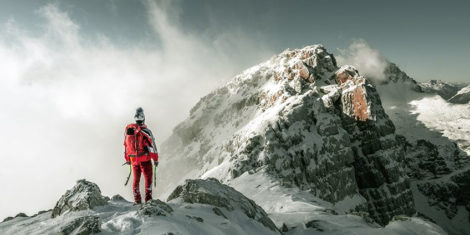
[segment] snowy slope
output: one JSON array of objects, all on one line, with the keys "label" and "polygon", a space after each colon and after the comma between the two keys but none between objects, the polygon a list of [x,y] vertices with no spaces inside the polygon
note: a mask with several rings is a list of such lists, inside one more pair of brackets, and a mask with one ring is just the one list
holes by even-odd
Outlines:
[{"label": "snowy slope", "polygon": [[[192,180],[181,186],[183,191],[176,189],[173,194],[175,198],[166,203],[158,200],[152,201],[142,206],[136,206],[117,195],[107,199],[104,205],[92,206],[90,195],[94,193],[90,188],[83,187],[77,189],[84,181],[80,182],[65,194],[71,196],[68,202],[76,205],[85,202],[81,199],[87,198],[87,209],[70,210],[54,217],[52,211],[46,211],[30,217],[24,216],[17,217],[0,223],[0,234],[90,234],[94,233],[105,234],[213,234],[281,234],[276,228],[269,227],[270,221],[263,210],[238,192],[213,180]],[[437,226],[418,218],[412,218],[402,217],[394,221],[384,228],[372,223],[368,223],[355,214],[339,216],[331,214],[332,206],[313,197],[308,193],[296,191],[287,191],[275,183],[267,181],[262,174],[251,175],[245,174],[232,184],[247,191],[254,190],[245,183],[263,185],[254,192],[256,199],[272,210],[271,216],[279,227],[284,227],[284,234],[314,234],[320,232],[328,234],[446,234],[443,230]],[[306,225],[302,223],[303,219],[310,220]],[[90,182],[85,182],[89,185],[97,186]],[[103,197],[99,194],[92,197]],[[61,204],[62,197],[56,207]]]},{"label": "snowy slope", "polygon": [[230,185],[246,195],[252,195],[252,199],[266,210],[277,226],[284,229],[285,234],[294,234],[298,235],[305,234],[363,234],[365,235],[372,234],[447,234],[440,227],[425,220],[415,217],[398,217],[386,226],[382,227],[360,213],[343,213],[344,204],[361,202],[362,198],[351,198],[340,203],[333,204],[322,200],[314,196],[307,191],[303,191],[296,189],[287,189],[261,172],[253,174],[246,173],[232,181]]},{"label": "snowy slope", "polygon": [[[69,208],[59,202],[66,197],[70,205],[86,204],[87,208],[70,210],[54,216],[54,212],[50,211],[30,217],[19,217],[0,223],[0,234],[81,234],[99,233],[104,234],[228,234],[281,234],[275,229],[270,228],[255,220],[265,211],[260,211],[253,204],[243,205],[243,200],[249,203],[249,199],[228,187],[209,180],[196,182],[196,184],[207,183],[213,188],[205,188],[204,194],[216,197],[219,190],[228,194],[218,198],[225,201],[230,207],[223,205],[218,206],[209,201],[203,201],[199,203],[190,203],[178,198],[166,203],[156,200],[142,206],[136,206],[117,195],[103,205],[93,205],[92,201],[102,195],[91,195],[96,193],[91,190],[89,185],[96,187],[92,182],[81,181],[64,195],[70,195],[61,199],[53,210]],[[251,218],[245,209],[257,213],[255,218]],[[202,192],[197,190],[190,192],[196,195]],[[79,198],[88,199],[84,201]]]}]

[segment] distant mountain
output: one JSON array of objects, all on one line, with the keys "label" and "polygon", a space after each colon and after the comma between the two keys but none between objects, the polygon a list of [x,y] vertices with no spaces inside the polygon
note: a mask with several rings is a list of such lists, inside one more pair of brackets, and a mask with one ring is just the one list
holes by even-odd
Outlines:
[{"label": "distant mountain", "polygon": [[439,95],[443,98],[447,100],[451,98],[453,96],[459,91],[460,87],[457,86],[452,84],[446,83],[440,80],[429,80],[431,81],[419,83],[421,88],[422,88],[423,92],[430,93],[435,93]]},{"label": "distant mountain", "polygon": [[[395,75],[389,75],[391,81],[396,81],[377,85],[377,89],[381,97],[384,109],[396,126],[396,133],[403,136],[407,173],[412,180],[412,189],[416,208],[419,213],[427,216],[443,227],[451,234],[470,234],[470,183],[470,157],[470,106],[458,104],[451,98],[460,90],[463,85],[459,84],[446,83],[442,81],[431,81],[422,83],[410,82],[410,76],[403,76],[404,72],[395,66]],[[392,79],[395,77],[407,77],[402,80]],[[416,89],[416,83],[421,89]]]}]

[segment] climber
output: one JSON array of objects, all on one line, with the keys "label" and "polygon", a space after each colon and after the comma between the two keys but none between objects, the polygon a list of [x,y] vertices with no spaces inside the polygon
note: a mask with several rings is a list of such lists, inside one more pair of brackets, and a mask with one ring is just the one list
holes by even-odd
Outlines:
[{"label": "climber", "polygon": [[154,137],[145,124],[145,118],[143,109],[139,107],[136,111],[134,118],[137,123],[127,125],[125,131],[125,142],[124,140],[125,151],[124,156],[127,164],[131,165],[134,178],[133,183],[134,205],[143,203],[142,202],[139,186],[141,174],[143,173],[145,180],[145,202],[146,202],[152,199],[152,177],[153,173],[151,160],[153,160],[155,170],[158,165],[158,153]]}]

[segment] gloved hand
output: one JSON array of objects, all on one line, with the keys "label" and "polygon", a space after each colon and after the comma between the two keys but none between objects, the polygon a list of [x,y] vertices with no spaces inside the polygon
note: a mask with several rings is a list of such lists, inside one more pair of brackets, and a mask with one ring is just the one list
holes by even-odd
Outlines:
[{"label": "gloved hand", "polygon": [[129,160],[128,162],[126,162],[122,165],[130,165],[131,163]]},{"label": "gloved hand", "polygon": [[157,167],[158,167],[159,162],[157,161],[158,162],[154,162],[154,166]]}]

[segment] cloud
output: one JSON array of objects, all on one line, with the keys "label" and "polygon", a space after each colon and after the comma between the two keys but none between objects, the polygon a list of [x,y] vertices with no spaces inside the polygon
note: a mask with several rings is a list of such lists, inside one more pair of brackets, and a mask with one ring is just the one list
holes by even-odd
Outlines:
[{"label": "cloud", "polygon": [[123,149],[122,145],[124,125],[132,121],[135,108],[140,106],[144,108],[149,126],[156,134],[159,143],[169,136],[173,127],[187,116],[191,107],[203,96],[245,68],[246,64],[254,64],[272,56],[272,52],[239,30],[233,38],[229,28],[210,40],[204,39],[204,35],[189,34],[178,22],[178,6],[148,1],[146,5],[148,13],[148,23],[153,30],[154,36],[160,39],[157,45],[144,40],[133,45],[119,46],[104,35],[84,35],[81,31],[81,26],[56,4],[48,4],[36,12],[43,21],[40,34],[31,32],[11,20],[0,27],[0,63],[2,67],[0,73],[0,122],[3,126],[0,138],[2,153],[0,160],[0,185],[2,189],[0,218],[20,212],[34,213],[41,209],[52,208],[55,202],[65,190],[73,185],[77,179],[84,178],[97,182],[105,194],[121,194],[130,199],[131,190],[122,186],[129,169],[121,167]]},{"label": "cloud", "polygon": [[371,47],[366,41],[362,40],[357,40],[351,43],[347,49],[338,49],[340,53],[337,57],[336,55],[337,60],[340,65],[353,65],[358,69],[361,74],[371,79],[380,81],[386,79],[384,72],[385,69],[389,63],[381,53],[377,50]]}]

